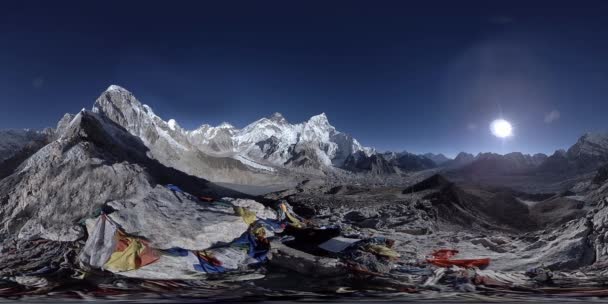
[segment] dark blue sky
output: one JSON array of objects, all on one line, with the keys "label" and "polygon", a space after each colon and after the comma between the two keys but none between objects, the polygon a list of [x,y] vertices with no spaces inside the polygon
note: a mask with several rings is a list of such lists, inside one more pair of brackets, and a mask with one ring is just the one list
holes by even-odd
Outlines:
[{"label": "dark blue sky", "polygon": [[[366,145],[380,149],[441,152],[453,155],[460,151],[531,152],[548,152],[571,145],[586,131],[608,131],[608,1],[417,1],[343,1],[214,1],[165,1],[18,1],[0,3],[0,128],[51,127],[66,112],[76,112],[83,107],[90,108],[95,98],[110,84],[118,84],[128,89],[165,119],[174,118],[185,128],[194,128],[203,123],[218,124],[225,120],[241,127],[261,117],[280,111],[290,122],[299,122],[324,111],[338,129],[353,135]],[[492,137],[488,127],[491,120],[501,116],[515,124],[515,136],[505,142]]]}]

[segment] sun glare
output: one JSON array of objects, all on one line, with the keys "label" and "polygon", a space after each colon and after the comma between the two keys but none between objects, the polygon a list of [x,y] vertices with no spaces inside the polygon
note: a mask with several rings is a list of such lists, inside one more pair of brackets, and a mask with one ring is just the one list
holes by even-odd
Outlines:
[{"label": "sun glare", "polygon": [[513,132],[512,126],[509,122],[503,119],[497,119],[492,122],[490,126],[491,131],[494,136],[501,138],[505,138],[509,137],[513,135],[512,130]]}]

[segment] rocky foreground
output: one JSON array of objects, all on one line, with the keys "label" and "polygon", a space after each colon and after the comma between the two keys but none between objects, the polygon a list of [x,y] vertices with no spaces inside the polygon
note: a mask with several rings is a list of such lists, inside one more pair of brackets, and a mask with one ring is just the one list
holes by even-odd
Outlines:
[{"label": "rocky foreground", "polygon": [[[520,192],[457,185],[437,174],[408,188],[370,188],[362,186],[330,186],[318,181],[307,181],[294,188],[255,198],[227,198],[221,189],[194,195],[173,184],[150,187],[146,195],[121,198],[97,205],[98,209],[82,216],[82,220],[69,229],[57,230],[56,234],[26,234],[31,228],[4,239],[0,259],[2,281],[0,295],[18,299],[61,298],[86,300],[147,299],[162,298],[183,301],[200,299],[233,300],[339,299],[349,301],[373,298],[409,300],[478,300],[507,299],[525,301],[565,300],[579,298],[599,300],[608,295],[608,290],[604,288],[608,251],[605,245],[608,216],[608,198],[589,205],[584,199],[601,196],[608,185],[596,185],[585,197],[571,193],[526,195]],[[100,231],[107,236],[108,227],[113,227],[112,239],[128,236],[154,251],[155,261],[121,269],[110,265],[109,257],[95,260],[92,256],[107,251],[114,257],[118,247],[104,248],[108,241],[99,238]],[[243,236],[252,232],[259,245],[227,254]],[[192,268],[200,261],[200,252],[213,253],[220,263],[209,266],[223,268]],[[65,218],[39,220],[46,231]],[[62,231],[75,232],[70,240],[56,238]],[[261,255],[250,255],[250,248],[255,248]],[[97,118],[82,113],[84,121]],[[177,247],[187,254],[177,254]],[[107,226],[99,226],[105,218]],[[244,196],[232,191],[232,196]],[[260,238],[260,226],[264,232]]]}]

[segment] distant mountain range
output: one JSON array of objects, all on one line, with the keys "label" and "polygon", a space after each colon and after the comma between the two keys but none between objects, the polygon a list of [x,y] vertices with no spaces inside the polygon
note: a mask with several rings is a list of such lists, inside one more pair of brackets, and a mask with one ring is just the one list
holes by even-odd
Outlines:
[{"label": "distant mountain range", "polygon": [[[339,131],[332,126],[324,113],[312,117],[307,121],[295,124],[289,122],[279,113],[258,120],[240,129],[228,123],[213,126],[205,124],[194,130],[185,130],[173,119],[166,121],[156,115],[150,107],[141,103],[130,91],[112,84],[95,102],[91,112],[106,117],[140,139],[148,150],[146,154],[165,165],[195,176],[218,182],[245,184],[268,184],[281,183],[291,179],[296,180],[304,175],[350,174],[401,175],[430,169],[446,171],[463,176],[543,175],[566,175],[593,171],[608,162],[608,134],[587,134],[581,137],[578,142],[566,151],[557,151],[551,156],[541,154],[529,155],[516,152],[503,155],[492,153],[481,153],[477,155],[462,153],[451,159],[442,154],[415,154],[407,152],[379,152],[363,145],[349,134]],[[8,130],[0,132],[0,174],[7,175],[20,162],[57,137],[72,124],[76,115],[66,114],[59,122],[55,130],[33,131]]]}]

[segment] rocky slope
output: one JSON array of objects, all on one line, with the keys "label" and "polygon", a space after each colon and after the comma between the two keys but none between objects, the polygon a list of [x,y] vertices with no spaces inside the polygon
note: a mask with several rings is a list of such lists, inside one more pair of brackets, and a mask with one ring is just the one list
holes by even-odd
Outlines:
[{"label": "rocky slope", "polygon": [[176,183],[195,195],[225,196],[237,196],[241,194],[212,184],[205,180],[191,176],[163,165],[146,155],[148,149],[141,140],[107,118],[91,112],[83,111],[74,116],[62,130],[57,139],[42,148],[20,165],[15,172],[0,181],[0,239],[11,239],[16,238],[27,240],[40,238],[56,241],[74,241],[84,236],[84,231],[78,222],[90,216],[107,204],[114,202],[119,205],[129,206],[147,198],[160,185]]}]

